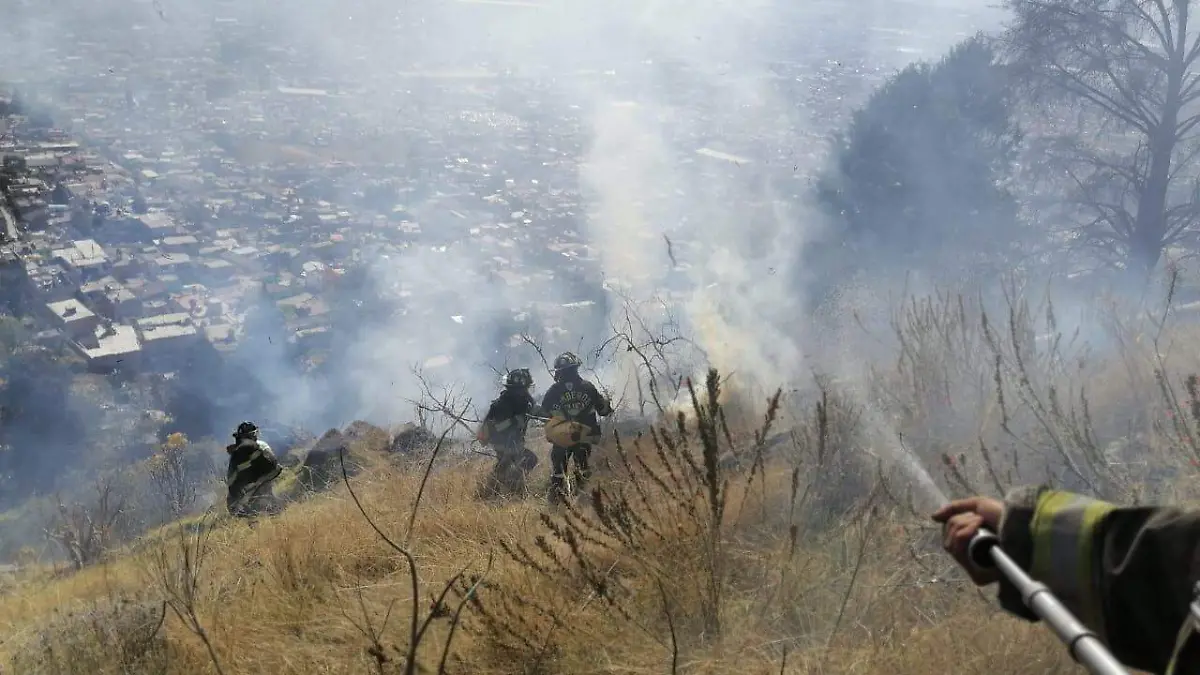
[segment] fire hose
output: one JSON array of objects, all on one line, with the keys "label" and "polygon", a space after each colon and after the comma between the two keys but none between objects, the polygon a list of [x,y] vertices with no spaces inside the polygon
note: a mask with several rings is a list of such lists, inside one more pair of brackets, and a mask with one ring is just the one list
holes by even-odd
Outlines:
[{"label": "fire hose", "polygon": [[1051,592],[1047,586],[1031,578],[999,546],[1000,540],[995,534],[985,529],[980,529],[970,542],[968,552],[973,563],[983,569],[997,569],[1019,592],[1025,605],[1039,618],[1050,627],[1067,647],[1072,657],[1094,675],[1129,675],[1129,671],[1110,653],[1098,636],[1079,621]]}]

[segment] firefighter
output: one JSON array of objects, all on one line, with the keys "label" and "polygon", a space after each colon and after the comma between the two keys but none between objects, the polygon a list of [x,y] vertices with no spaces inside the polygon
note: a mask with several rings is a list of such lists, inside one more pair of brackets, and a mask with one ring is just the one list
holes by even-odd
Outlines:
[{"label": "firefighter", "polygon": [[234,443],[226,447],[229,459],[226,481],[228,486],[227,505],[229,512],[236,517],[252,517],[260,513],[274,509],[275,503],[271,483],[280,475],[282,468],[269,445],[258,438],[258,427],[250,422],[241,422],[233,433]]},{"label": "firefighter", "polygon": [[613,412],[610,401],[591,383],[579,375],[580,359],[574,354],[566,351],[556,358],[553,365],[554,384],[546,391],[541,407],[549,418],[545,426],[546,437],[552,444],[551,454],[552,470],[549,498],[550,504],[558,504],[562,499],[568,460],[575,459],[575,487],[580,490],[590,478],[591,473],[589,460],[593,444],[599,441],[601,432],[598,417],[606,417]]},{"label": "firefighter", "polygon": [[497,461],[491,477],[494,487],[514,493],[523,491],[526,475],[537,466],[537,455],[525,447],[525,439],[529,418],[533,416],[541,416],[541,412],[531,394],[533,379],[528,369],[521,368],[509,372],[505,379],[504,388],[490,406],[481,425],[477,438],[482,444],[496,451]]},{"label": "firefighter", "polygon": [[1030,621],[1037,617],[1027,609],[1017,589],[995,571],[981,569],[971,562],[967,552],[969,542],[981,526],[998,533],[1001,547],[1034,579],[1045,584],[1054,595],[1106,644],[1116,658],[1129,667],[1160,674],[1179,675],[1200,673],[1200,641],[1194,634],[1199,621],[1196,591],[1200,576],[1200,510],[1160,506],[1119,506],[1068,492],[1039,487],[1026,487],[1013,490],[1004,501],[980,496],[951,502],[932,515],[935,521],[943,524],[943,544],[979,586],[1000,582],[999,600],[1004,609]]}]

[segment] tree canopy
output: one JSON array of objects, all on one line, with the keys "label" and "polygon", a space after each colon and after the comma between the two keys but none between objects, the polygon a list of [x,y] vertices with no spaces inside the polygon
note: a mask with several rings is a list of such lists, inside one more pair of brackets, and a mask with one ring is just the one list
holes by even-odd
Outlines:
[{"label": "tree canopy", "polygon": [[1022,136],[1013,120],[1014,103],[1006,69],[998,64],[992,48],[978,36],[958,44],[938,64],[920,63],[910,65],[873,93],[864,106],[854,113],[848,129],[836,138],[832,163],[818,181],[818,199],[835,224],[824,253],[832,246],[851,250],[856,264],[887,264],[903,268],[949,253],[965,264],[976,264],[977,254],[1001,255],[1016,251],[1019,218],[1016,200],[1005,185]]}]

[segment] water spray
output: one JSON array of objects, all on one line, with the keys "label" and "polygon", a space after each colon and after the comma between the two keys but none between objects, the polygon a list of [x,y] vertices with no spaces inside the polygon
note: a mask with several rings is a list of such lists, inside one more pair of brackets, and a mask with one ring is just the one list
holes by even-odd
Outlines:
[{"label": "water spray", "polygon": [[1068,649],[1072,657],[1094,675],[1129,675],[1129,671],[1109,652],[1097,635],[1085,626],[1052,594],[1047,586],[1031,578],[999,546],[1000,540],[995,534],[985,529],[980,529],[970,542],[968,552],[971,561],[980,568],[997,570],[1018,589],[1025,605],[1052,629]]}]

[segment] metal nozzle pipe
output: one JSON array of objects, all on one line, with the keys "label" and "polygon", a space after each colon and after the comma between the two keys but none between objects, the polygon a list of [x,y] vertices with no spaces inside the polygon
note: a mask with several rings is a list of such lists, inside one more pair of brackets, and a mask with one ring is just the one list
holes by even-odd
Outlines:
[{"label": "metal nozzle pipe", "polygon": [[971,561],[977,566],[984,569],[998,569],[1003,576],[1017,588],[1026,606],[1050,627],[1068,648],[1073,658],[1094,675],[1129,675],[1129,671],[1111,654],[1097,635],[1086,627],[1053,595],[1047,586],[1031,578],[1001,549],[999,537],[985,529],[980,529],[970,542],[968,552]]}]

